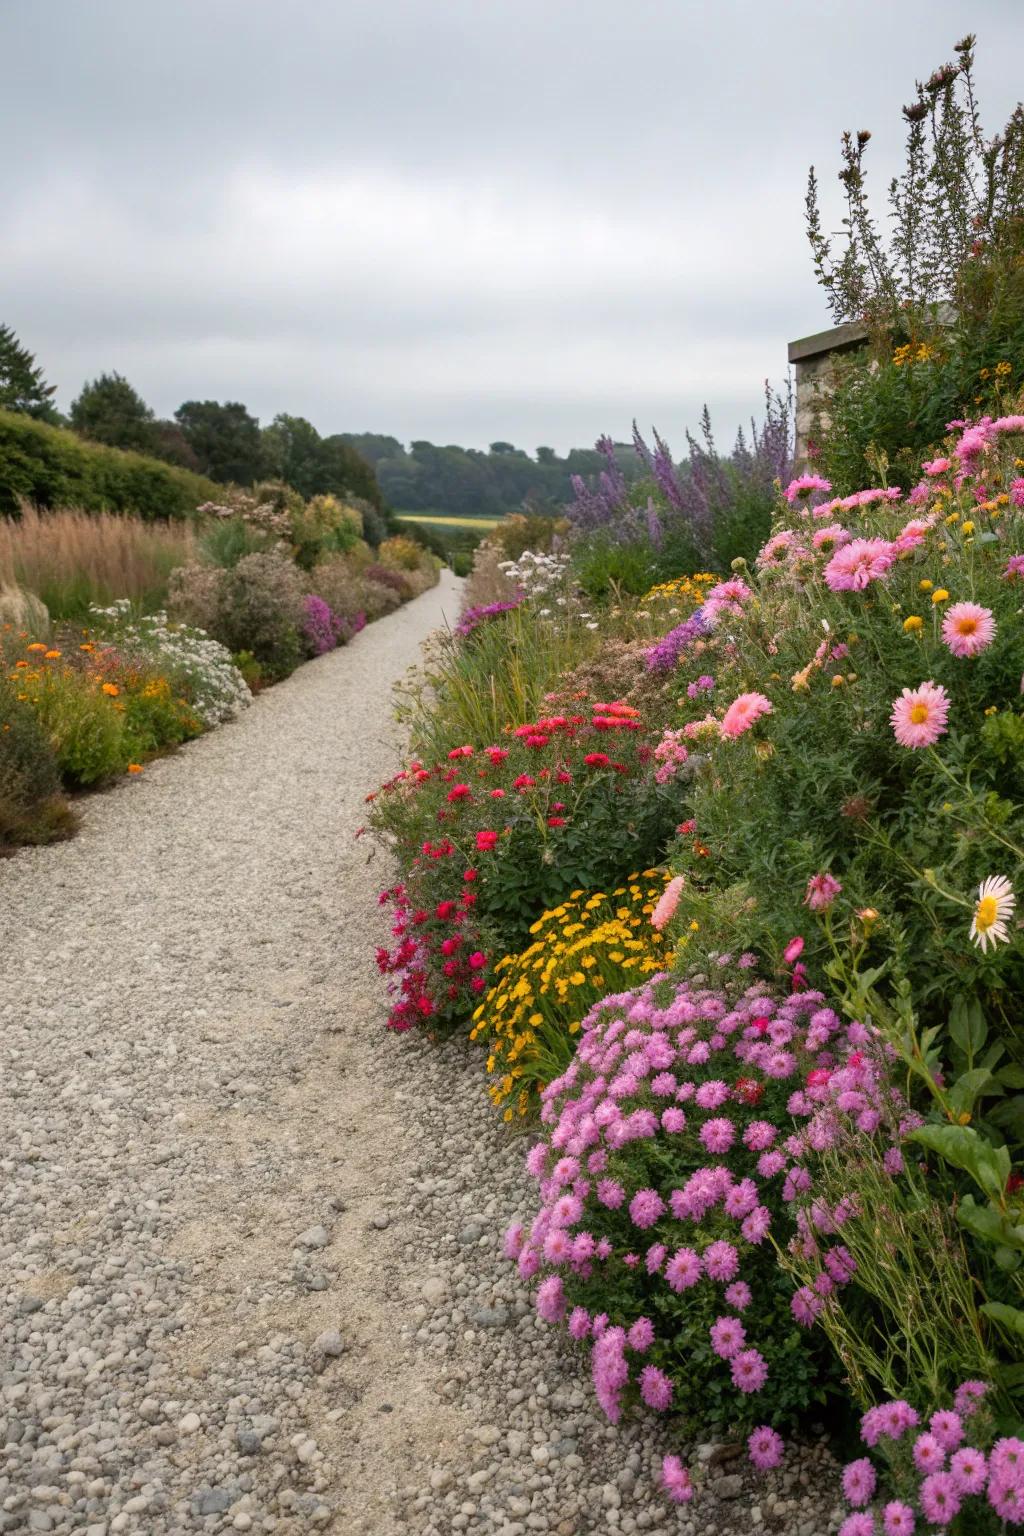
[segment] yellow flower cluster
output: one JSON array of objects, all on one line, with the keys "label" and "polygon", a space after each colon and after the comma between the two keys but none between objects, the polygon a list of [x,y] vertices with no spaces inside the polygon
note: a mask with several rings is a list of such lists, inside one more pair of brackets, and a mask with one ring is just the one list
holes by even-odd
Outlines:
[{"label": "yellow flower cluster", "polygon": [[522,953],[505,956],[495,967],[497,979],[473,1014],[472,1038],[488,1045],[487,1071],[491,1076],[490,1097],[508,1122],[529,1112],[540,1089],[566,1069],[572,1053],[574,1040],[590,1007],[609,993],[630,988],[641,977],[668,967],[674,957],[662,935],[652,928],[649,918],[670,877],[663,871],[647,870],[627,877],[627,882],[610,893],[577,891],[531,926],[533,941]]},{"label": "yellow flower cluster", "polygon": [[703,601],[705,588],[718,582],[720,578],[712,573],[697,573],[690,576],[681,576],[657,585],[648,590],[640,602],[645,605],[650,602],[692,600],[696,605]]},{"label": "yellow flower cluster", "polygon": [[895,349],[892,359],[894,366],[901,367],[913,363],[925,362],[938,356],[938,352],[927,344],[922,342],[917,344],[906,344]]}]

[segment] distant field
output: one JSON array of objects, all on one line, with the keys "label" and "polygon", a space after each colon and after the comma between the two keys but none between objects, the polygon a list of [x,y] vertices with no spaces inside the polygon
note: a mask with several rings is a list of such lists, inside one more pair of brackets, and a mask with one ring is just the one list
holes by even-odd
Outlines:
[{"label": "distant field", "polygon": [[467,517],[452,515],[408,513],[397,514],[399,521],[415,522],[427,525],[443,526],[457,529],[464,528],[471,530],[495,528],[503,519],[497,518]]}]

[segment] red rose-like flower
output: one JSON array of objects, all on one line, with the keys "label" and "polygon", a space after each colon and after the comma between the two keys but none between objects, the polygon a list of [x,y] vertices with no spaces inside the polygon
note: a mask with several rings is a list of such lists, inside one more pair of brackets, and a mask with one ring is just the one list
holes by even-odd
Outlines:
[{"label": "red rose-like flower", "polygon": [[457,801],[471,796],[471,789],[469,785],[464,783],[458,783],[448,793],[446,799],[451,802]]},{"label": "red rose-like flower", "polygon": [[602,752],[593,752],[585,755],[583,759],[586,766],[593,767],[609,767],[611,760],[608,755]]},{"label": "red rose-like flower", "polygon": [[530,774],[521,774],[513,781],[513,787],[517,790],[522,790],[535,785],[536,781]]},{"label": "red rose-like flower", "polygon": [[499,835],[496,831],[490,830],[482,830],[477,832],[476,837],[476,846],[479,851],[488,851],[493,850],[497,843]]},{"label": "red rose-like flower", "polygon": [[469,745],[465,745],[454,749],[448,753],[449,760],[454,760],[464,757],[471,757],[474,751],[473,747]]},{"label": "red rose-like flower", "polygon": [[487,964],[487,957],[482,951],[474,951],[469,958],[469,964],[472,970],[480,970],[485,968]]},{"label": "red rose-like flower", "polygon": [[566,818],[558,816],[549,816],[547,819],[547,825],[550,827],[560,827],[566,825]]},{"label": "red rose-like flower", "polygon": [[463,879],[467,882],[471,882],[476,880],[478,872],[475,868],[469,868],[464,873]]},{"label": "red rose-like flower", "polygon": [[739,1077],[736,1082],[734,1091],[736,1097],[744,1103],[750,1105],[756,1105],[763,1095],[764,1089],[763,1084],[753,1078]]}]

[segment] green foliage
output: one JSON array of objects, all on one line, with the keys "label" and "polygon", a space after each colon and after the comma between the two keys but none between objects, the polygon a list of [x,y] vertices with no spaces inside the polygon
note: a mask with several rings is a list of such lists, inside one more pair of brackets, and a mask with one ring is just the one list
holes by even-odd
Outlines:
[{"label": "green foliage", "polygon": [[199,472],[214,480],[250,486],[268,470],[258,421],[241,402],[185,401],[175,413],[175,419],[197,461]]},{"label": "green foliage", "polygon": [[[407,448],[394,437],[378,434],[346,434],[341,436],[373,465],[383,497],[390,505],[408,512],[442,511],[455,514],[493,516],[530,509],[556,514],[572,495],[572,475],[597,475],[605,466],[601,455],[593,449],[572,449],[562,458],[549,448],[538,448],[534,457],[506,442],[494,442],[487,451],[416,440]],[[630,465],[625,472],[631,480],[639,478],[641,468]]]},{"label": "green foliage", "polygon": [[34,356],[20,343],[12,329],[5,325],[0,325],[0,411],[13,411],[44,419],[50,419],[56,414],[51,401],[57,387],[45,384],[42,368],[36,364]]},{"label": "green foliage", "polygon": [[61,793],[60,774],[55,752],[41,724],[28,704],[18,699],[16,688],[0,673],[0,850],[22,844],[44,844],[69,835],[74,827],[74,818]]},{"label": "green foliage", "polygon": [[114,707],[114,701],[97,687],[86,683],[79,671],[64,667],[50,670],[39,687],[33,690],[32,707],[43,732],[52,743],[63,783],[73,789],[91,787],[124,772],[131,757],[131,744],[126,733],[124,715]]},{"label": "green foliage", "polygon": [[252,526],[239,516],[215,521],[208,525],[199,542],[199,547],[202,558],[212,565],[225,569],[233,568],[246,555],[268,552],[278,542],[274,534]]},{"label": "green foliage", "polygon": [[73,429],[91,441],[113,447],[151,454],[159,443],[154,426],[154,413],[126,378],[114,371],[85,384],[70,408],[70,422]]},{"label": "green foliage", "polygon": [[198,505],[217,496],[219,488],[212,482],[159,460],[84,441],[75,434],[15,412],[0,411],[0,514],[16,515],[22,500],[42,508],[77,507],[89,512],[110,511],[132,513],[147,521],[188,518]]},{"label": "green foliage", "polygon": [[325,494],[362,497],[379,508],[382,504],[381,494],[372,468],[341,434],[323,438],[305,418],[279,414],[270,426],[263,430],[262,439],[265,458],[273,473],[293,487],[306,499]]},{"label": "green foliage", "polygon": [[644,539],[617,541],[601,530],[594,534],[577,539],[572,546],[574,572],[584,592],[594,599],[624,593],[639,596],[650,588],[658,573],[658,564],[652,544]]}]

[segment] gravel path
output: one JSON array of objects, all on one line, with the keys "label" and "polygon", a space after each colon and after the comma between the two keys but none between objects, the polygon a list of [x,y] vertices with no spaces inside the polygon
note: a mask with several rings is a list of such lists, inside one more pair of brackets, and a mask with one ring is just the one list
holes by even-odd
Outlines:
[{"label": "gravel path", "polygon": [[473,1057],[384,1033],[384,998],[373,965],[385,864],[352,835],[362,820],[364,792],[393,771],[399,744],[390,717],[390,684],[415,660],[420,639],[458,605],[449,573],[440,586],[262,697],[242,718],[148,768],[141,780],[88,800],[78,839],[0,864],[0,1533],[276,1532],[280,1536],[446,1536],[457,1530],[501,1536],[780,1531],[817,1536],[835,1525],[823,1451],[807,1449],[758,1486],[705,1446],[706,1489],[689,1511],[670,1511],[654,1489],[650,1471],[663,1446],[649,1423],[615,1434],[599,1421],[580,1365],[534,1317],[513,1269],[500,1258],[500,1231],[529,1198],[519,1147],[494,1122]]}]

